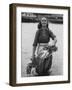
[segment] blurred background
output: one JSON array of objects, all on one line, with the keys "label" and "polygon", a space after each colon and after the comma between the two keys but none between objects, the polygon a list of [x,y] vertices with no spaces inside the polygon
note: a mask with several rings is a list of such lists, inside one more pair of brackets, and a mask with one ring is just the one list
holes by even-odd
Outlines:
[{"label": "blurred background", "polygon": [[22,12],[22,22],[29,22],[27,23],[32,22],[39,22],[41,18],[42,16],[43,18],[43,16],[47,18],[49,22],[50,21],[52,23],[63,23],[63,15],[61,14],[45,14],[33,13],[28,13],[24,12],[23,14]]}]

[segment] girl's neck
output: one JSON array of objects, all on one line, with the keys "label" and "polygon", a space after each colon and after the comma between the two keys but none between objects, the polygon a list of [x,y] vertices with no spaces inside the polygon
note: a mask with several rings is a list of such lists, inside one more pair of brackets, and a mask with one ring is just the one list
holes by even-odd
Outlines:
[{"label": "girl's neck", "polygon": [[46,26],[42,26],[42,29],[46,29]]}]

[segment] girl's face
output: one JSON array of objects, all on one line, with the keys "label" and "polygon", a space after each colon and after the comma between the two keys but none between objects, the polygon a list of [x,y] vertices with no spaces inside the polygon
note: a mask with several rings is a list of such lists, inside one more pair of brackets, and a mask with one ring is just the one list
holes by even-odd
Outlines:
[{"label": "girl's face", "polygon": [[47,20],[44,16],[41,20],[41,22],[42,26],[46,26],[47,24]]}]

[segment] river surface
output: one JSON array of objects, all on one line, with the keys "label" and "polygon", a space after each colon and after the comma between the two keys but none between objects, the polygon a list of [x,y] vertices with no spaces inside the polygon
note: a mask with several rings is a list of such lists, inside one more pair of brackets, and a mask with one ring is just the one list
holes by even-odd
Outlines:
[{"label": "river surface", "polygon": [[[27,76],[26,71],[26,67],[27,65],[30,61],[30,59],[32,55],[32,46],[34,39],[37,28],[38,23],[22,23],[21,27],[22,25],[21,36],[21,75],[22,77],[26,77]],[[63,24],[55,24],[51,23],[50,22],[49,27],[54,34],[56,35],[57,39],[57,43],[58,51],[53,54],[53,57],[51,70],[51,72],[52,70],[51,75],[62,75],[63,73]]]}]

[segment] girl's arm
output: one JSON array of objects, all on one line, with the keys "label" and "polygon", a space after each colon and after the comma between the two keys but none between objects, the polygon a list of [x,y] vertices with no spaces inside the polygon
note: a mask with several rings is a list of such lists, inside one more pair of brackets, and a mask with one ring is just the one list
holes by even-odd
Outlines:
[{"label": "girl's arm", "polygon": [[38,29],[37,32],[36,32],[33,44],[32,56],[32,59],[34,59],[36,48],[38,43],[39,31]]},{"label": "girl's arm", "polygon": [[33,46],[32,55],[32,59],[34,59],[36,48],[36,46]]},{"label": "girl's arm", "polygon": [[56,36],[54,39],[54,45],[56,45],[57,41]]},{"label": "girl's arm", "polygon": [[57,42],[56,36],[53,34],[54,33],[50,31],[52,30],[49,30],[49,34],[52,39],[53,41],[54,39],[54,44],[53,42],[54,46]]}]

